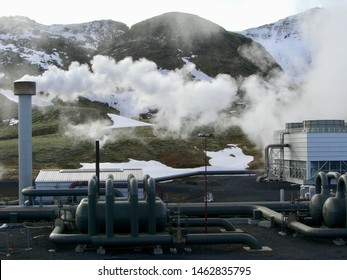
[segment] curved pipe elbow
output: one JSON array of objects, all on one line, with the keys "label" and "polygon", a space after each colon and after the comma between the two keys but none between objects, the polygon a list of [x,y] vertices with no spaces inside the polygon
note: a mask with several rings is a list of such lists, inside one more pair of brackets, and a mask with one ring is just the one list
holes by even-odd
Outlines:
[{"label": "curved pipe elbow", "polygon": [[320,193],[325,195],[329,195],[330,192],[329,187],[329,181],[328,177],[326,173],[321,171],[317,174],[315,182],[315,186],[316,194],[320,194]]}]

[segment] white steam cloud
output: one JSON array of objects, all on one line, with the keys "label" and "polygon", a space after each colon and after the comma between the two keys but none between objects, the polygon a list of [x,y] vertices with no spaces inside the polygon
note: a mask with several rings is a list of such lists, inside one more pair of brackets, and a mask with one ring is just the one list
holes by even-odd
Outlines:
[{"label": "white steam cloud", "polygon": [[311,119],[341,119],[346,120],[347,114],[345,107],[347,96],[347,81],[346,77],[347,69],[347,34],[345,28],[347,24],[347,9],[346,4],[339,4],[335,3],[323,9],[307,22],[301,22],[302,36],[310,44],[311,58],[311,66],[300,84],[296,85],[283,73],[273,73],[272,78],[265,79],[256,75],[246,78],[241,85],[242,89],[246,92],[245,96],[246,102],[250,107],[241,117],[234,119],[254,141],[263,147],[272,142],[273,130],[284,129],[285,123],[290,122],[298,122]]},{"label": "white steam cloud", "polygon": [[[130,58],[126,58],[118,62],[108,57],[97,55],[91,62],[91,69],[86,65],[81,65],[74,61],[66,72],[53,66],[40,77],[22,77],[28,79],[36,81],[38,91],[48,92],[52,98],[58,97],[65,101],[72,101],[81,96],[94,100],[107,102],[121,111],[121,115],[131,117],[152,109],[159,109],[154,122],[157,128],[165,128],[171,135],[188,136],[194,128],[203,125],[217,124],[220,120],[220,113],[229,108],[236,96],[237,88],[235,80],[228,75],[218,75],[215,79],[203,80],[194,80],[190,79],[190,73],[197,72],[194,65],[190,63],[180,69],[173,71],[159,71],[156,64],[145,59],[134,61]],[[96,123],[93,127],[102,127]]]},{"label": "white steam cloud", "polygon": [[[238,81],[227,75],[220,75],[209,80],[191,80],[189,74],[197,71],[194,65],[189,63],[182,68],[174,71],[158,71],[156,64],[145,59],[133,61],[130,57],[118,62],[104,56],[95,56],[90,67],[73,62],[67,72],[51,66],[41,77],[23,77],[36,81],[38,90],[49,92],[52,97],[58,97],[63,100],[73,100],[80,96],[106,102],[120,110],[121,115],[131,117],[150,109],[159,109],[155,121],[156,127],[165,128],[174,135],[187,136],[198,126],[209,125],[224,127],[237,124],[248,134],[251,139],[261,147],[272,142],[273,130],[284,129],[285,122],[295,122],[310,119],[346,119],[345,100],[347,96],[347,33],[345,29],[347,25],[347,11],[345,3],[340,5],[336,4],[327,7],[308,22],[302,22],[302,35],[310,44],[312,65],[299,85],[294,83],[283,72],[275,71],[265,78],[259,75],[253,75]],[[236,94],[240,88],[244,94],[244,99],[248,107],[240,116],[234,116],[228,113],[231,103],[238,98]],[[259,64],[266,64],[266,58],[258,56],[253,45],[253,49],[244,49],[240,52]]]}]

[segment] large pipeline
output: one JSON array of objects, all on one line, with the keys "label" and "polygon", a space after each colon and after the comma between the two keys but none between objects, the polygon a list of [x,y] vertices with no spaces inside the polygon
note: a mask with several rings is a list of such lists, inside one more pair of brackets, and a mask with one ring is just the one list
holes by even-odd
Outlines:
[{"label": "large pipeline", "polygon": [[[280,211],[279,206],[283,203],[284,207],[285,211],[289,210],[290,207],[293,211],[300,210],[308,211],[308,205],[299,203],[295,206],[290,206],[287,201],[284,203],[274,202],[274,203],[259,203],[267,206],[265,206],[254,204],[232,203],[217,203],[209,204],[209,215],[215,215],[218,213],[222,215],[253,215],[255,210],[261,212],[262,216],[267,219],[273,219],[275,223],[285,226],[306,236],[310,237],[333,238],[343,238],[347,237],[347,229],[345,228],[312,227],[297,221],[290,221],[281,213],[277,211]],[[182,205],[174,204],[169,205],[169,209],[176,211],[178,207],[182,215],[203,215],[204,211],[204,207],[202,203],[191,203],[187,205],[181,204]],[[276,211],[268,207],[271,204],[278,210]]]},{"label": "large pipeline", "polygon": [[201,244],[232,244],[239,243],[248,245],[253,250],[261,250],[262,247],[258,240],[249,234],[240,232],[226,233],[192,234],[186,234],[183,239],[180,240],[174,239],[173,235],[167,233],[145,234],[140,234],[135,237],[131,235],[116,235],[111,236],[105,235],[97,235],[91,236],[87,234],[64,234],[64,226],[61,224],[57,224],[49,237],[50,240],[55,243],[74,244],[90,244],[102,246],[145,246],[188,244],[186,245]]},{"label": "large pipeline", "polygon": [[170,175],[166,176],[156,177],[154,178],[155,182],[160,182],[169,181],[182,178],[198,176],[211,175],[253,175],[259,171],[256,170],[209,170],[205,171],[196,171],[178,174]]},{"label": "large pipeline", "polygon": [[[95,226],[98,222],[98,218],[92,212],[87,216],[91,223],[88,222],[88,233],[84,234],[83,233],[71,234],[64,233],[64,222],[57,224],[49,237],[53,242],[62,243],[77,243],[94,244],[115,246],[128,245],[154,245],[175,244],[177,241],[173,235],[163,232],[158,232],[152,219],[155,207],[151,205],[154,194],[155,183],[153,178],[146,177],[144,184],[145,196],[143,200],[148,206],[149,211],[148,220],[147,232],[139,232],[138,223],[138,209],[139,201],[136,197],[136,181],[133,177],[129,177],[129,194],[128,201],[132,208],[131,227],[130,234],[115,234],[110,225],[114,222],[114,215],[117,213],[109,213],[111,205],[110,198],[113,194],[110,187],[111,183],[109,180],[105,208],[105,234],[100,234]],[[310,237],[336,238],[347,237],[347,230],[344,228],[325,228],[321,227],[315,228],[306,225],[297,221],[292,221],[286,218],[284,213],[292,211],[309,211],[309,204],[306,202],[295,203],[282,201],[278,202],[268,202],[238,202],[212,203],[208,205],[208,216],[211,220],[210,226],[214,226],[213,217],[224,216],[235,216],[245,215],[250,216],[255,215],[255,212],[259,212],[263,218],[271,220],[280,225],[286,225],[286,227]],[[248,245],[253,249],[259,249],[260,245],[255,238],[245,233],[234,232],[224,234],[186,234],[181,242],[188,244],[197,244],[240,243],[244,243]],[[18,218],[27,220],[34,219],[40,216],[50,219],[58,217],[61,210],[56,206],[45,207],[43,206],[36,206],[18,207],[10,207],[4,211],[0,208],[0,218],[7,214],[17,213]],[[205,211],[205,207],[204,203],[190,203],[178,204],[172,203],[167,205],[167,209],[172,213],[179,211],[181,215],[189,216],[192,226],[194,223],[193,217],[200,217],[204,215]],[[92,186],[96,184],[91,182],[91,189],[87,200],[99,200]],[[224,228],[225,222],[220,222],[217,226]],[[77,209],[73,206],[69,206],[73,208],[72,212]],[[113,198],[112,206],[116,202]],[[91,210],[94,208],[92,203]],[[195,221],[196,224],[202,223]]]},{"label": "large pipeline", "polygon": [[[35,197],[54,196],[87,196],[88,194],[88,188],[63,189],[37,189],[34,187],[28,187],[24,189],[23,188],[22,193],[23,195],[29,197]],[[118,197],[122,197],[124,196],[122,192],[117,189],[114,189],[115,196]],[[100,195],[105,195],[106,191],[106,188],[101,188],[99,192]]]},{"label": "large pipeline", "polygon": [[[154,180],[146,176],[144,185],[145,193],[145,200],[148,206],[148,233],[144,233],[140,232],[139,223],[139,204],[137,182],[134,176],[128,176],[128,199],[130,218],[130,234],[124,235],[114,234],[109,225],[108,219],[113,219],[108,212],[114,213],[114,205],[117,201],[113,201],[112,206],[109,199],[106,199],[105,215],[106,219],[106,234],[101,234],[97,233],[98,229],[97,224],[101,222],[97,217],[97,210],[98,200],[96,192],[96,182],[92,179],[89,184],[88,203],[88,234],[64,234],[64,222],[60,219],[57,220],[55,227],[50,236],[51,241],[61,243],[79,243],[115,246],[133,245],[160,245],[169,244],[173,245],[177,243],[194,244],[203,244],[240,243],[245,243],[252,249],[258,250],[262,248],[258,241],[253,237],[246,233],[234,232],[230,232],[222,234],[188,234],[181,238],[174,238],[173,235],[165,233],[156,233],[156,227],[152,219],[157,216],[155,197],[155,185]],[[213,225],[222,224],[219,221]],[[108,194],[107,198],[113,196]]]}]

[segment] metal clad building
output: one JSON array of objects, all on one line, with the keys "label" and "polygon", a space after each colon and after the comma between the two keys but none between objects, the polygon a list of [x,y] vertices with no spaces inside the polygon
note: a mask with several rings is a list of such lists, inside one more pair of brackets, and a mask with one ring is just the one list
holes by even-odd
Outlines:
[{"label": "metal clad building", "polygon": [[[62,187],[63,188],[68,188],[72,184],[76,182],[82,182],[89,181],[95,174],[95,169],[42,169],[39,173],[35,180],[35,185],[38,189],[55,187],[56,188]],[[143,180],[142,169],[100,169],[100,182],[105,182],[110,174],[114,176],[114,181],[118,183],[127,183],[127,179],[130,174],[133,174],[137,180]]]},{"label": "metal clad building", "polygon": [[[284,180],[300,184],[312,184],[318,172],[322,171],[326,172],[333,171],[343,174],[347,171],[347,131],[345,122],[342,120],[308,120],[298,123],[287,123],[284,131],[276,132],[274,141],[278,143],[278,135],[282,134],[284,137],[284,142],[290,146],[282,148],[283,154],[271,158],[270,166],[283,167],[283,177]],[[271,175],[278,174],[278,168],[273,168],[269,171]]]},{"label": "metal clad building", "polygon": [[[35,188],[43,190],[44,189],[59,189],[76,188],[87,187],[87,183],[96,173],[95,169],[42,169],[39,173],[35,180]],[[138,182],[142,184],[143,178],[143,174],[142,169],[100,169],[100,184],[104,184],[106,181],[109,175],[113,175],[114,181],[114,186],[122,192],[124,196],[127,196],[127,179],[130,174],[134,175]],[[139,195],[142,196],[143,194],[142,189],[139,189]],[[53,200],[53,198],[48,198],[48,200]]]}]

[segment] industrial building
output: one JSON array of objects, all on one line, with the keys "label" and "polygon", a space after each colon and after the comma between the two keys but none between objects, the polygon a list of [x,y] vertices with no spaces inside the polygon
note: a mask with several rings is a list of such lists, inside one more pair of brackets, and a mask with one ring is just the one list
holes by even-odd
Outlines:
[{"label": "industrial building", "polygon": [[266,174],[259,179],[264,180],[284,180],[299,184],[314,184],[315,177],[320,171],[325,172],[337,172],[343,175],[347,170],[347,130],[345,120],[306,120],[302,122],[287,123],[284,130],[274,131],[274,143],[267,146],[265,150],[266,166]]},{"label": "industrial building", "polygon": [[[57,190],[68,189],[74,189],[87,188],[89,180],[95,175],[96,171],[95,169],[42,169],[39,173],[35,180],[35,188],[38,190],[49,190],[53,189]],[[133,175],[139,181],[143,179],[143,174],[142,169],[125,169],[113,168],[111,169],[100,169],[99,173],[100,181],[100,185],[104,187],[106,182],[107,178],[111,175],[114,181],[114,187],[118,189],[122,194],[125,198],[128,194],[127,185],[129,175]],[[45,200],[54,201],[54,198],[48,196]],[[142,189],[139,189],[139,195],[143,197],[143,193]]]}]

